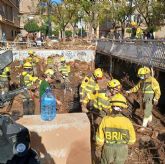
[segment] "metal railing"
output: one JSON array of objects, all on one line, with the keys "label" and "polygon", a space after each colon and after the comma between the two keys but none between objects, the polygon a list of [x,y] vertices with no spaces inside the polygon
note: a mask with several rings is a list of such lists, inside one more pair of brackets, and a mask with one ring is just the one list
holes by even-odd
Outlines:
[{"label": "metal railing", "polygon": [[165,70],[165,41],[161,40],[98,40],[96,49],[97,53],[103,53],[107,55],[111,56],[111,55],[122,59],[127,60],[133,63],[150,66],[150,67],[154,67]]}]

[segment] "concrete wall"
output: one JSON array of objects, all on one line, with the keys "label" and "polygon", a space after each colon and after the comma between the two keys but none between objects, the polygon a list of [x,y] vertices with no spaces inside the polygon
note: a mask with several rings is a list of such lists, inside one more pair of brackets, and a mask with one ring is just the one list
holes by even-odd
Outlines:
[{"label": "concrete wall", "polygon": [[[47,58],[48,56],[57,54],[60,55],[64,55],[67,62],[68,61],[72,61],[77,60],[89,62],[93,62],[95,58],[95,51],[93,50],[36,50],[35,53],[40,56],[44,58]],[[24,50],[19,51],[13,51],[14,56],[14,60],[22,60],[28,56],[28,51],[26,50]]]}]

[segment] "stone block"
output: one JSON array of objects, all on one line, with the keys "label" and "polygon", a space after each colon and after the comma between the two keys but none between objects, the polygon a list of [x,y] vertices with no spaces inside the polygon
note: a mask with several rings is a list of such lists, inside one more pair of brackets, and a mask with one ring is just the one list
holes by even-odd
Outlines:
[{"label": "stone block", "polygon": [[23,125],[29,129],[30,130],[31,138],[31,145],[39,154],[41,158],[41,163],[48,164],[91,164],[91,159],[90,128],[90,124],[87,115],[83,113],[70,113],[65,114],[57,114],[56,118],[54,120],[50,121],[42,121],[39,115],[35,115],[25,116],[17,121],[19,123]]}]

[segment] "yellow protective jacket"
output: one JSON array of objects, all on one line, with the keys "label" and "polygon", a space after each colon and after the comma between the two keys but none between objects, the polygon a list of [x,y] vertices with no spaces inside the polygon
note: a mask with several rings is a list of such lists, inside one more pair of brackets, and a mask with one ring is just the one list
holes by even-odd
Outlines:
[{"label": "yellow protective jacket", "polygon": [[131,144],[135,143],[136,139],[135,132],[134,128],[130,120],[122,115],[120,114],[119,114],[115,116],[105,116],[102,120],[101,125],[100,123],[98,130],[97,128],[96,137],[96,145],[98,146],[102,146],[105,144],[109,145],[112,144]]},{"label": "yellow protective jacket", "polygon": [[109,99],[108,95],[107,97],[106,90],[99,90],[98,92],[97,90],[97,94],[96,97],[93,102],[93,104],[94,108],[95,108],[101,111],[107,111],[107,110],[111,111],[110,97]]},{"label": "yellow protective jacket", "polygon": [[38,80],[38,77],[34,77],[30,74],[29,73],[24,71],[23,73],[22,71],[23,81],[24,85],[28,87],[31,87],[36,80]]},{"label": "yellow protective jacket", "polygon": [[153,94],[155,99],[159,100],[161,94],[160,87],[158,81],[153,77],[152,76],[148,77],[148,78],[144,80],[140,80],[138,84],[133,88],[130,90],[132,93],[136,92],[140,89],[141,89],[143,94]]},{"label": "yellow protective jacket", "polygon": [[85,91],[84,93],[85,88],[87,85],[89,81],[90,77],[88,76],[89,75],[85,76],[81,83],[79,90],[80,100],[81,102],[85,96]]},{"label": "yellow protective jacket", "polygon": [[59,70],[62,74],[63,75],[67,77],[68,77],[68,76],[70,72],[70,66],[66,64],[62,65],[61,65],[59,69]]},{"label": "yellow protective jacket", "polygon": [[1,74],[0,73],[0,78],[8,78],[10,73],[10,67],[5,67],[5,68]]},{"label": "yellow protective jacket", "polygon": [[54,60],[53,57],[48,57],[47,60],[46,64],[49,65],[53,65],[54,64]]},{"label": "yellow protective jacket", "polygon": [[100,88],[98,84],[95,80],[93,76],[89,79],[89,81],[84,89],[84,94],[86,95],[83,101],[84,104],[87,104],[89,101],[90,100],[95,98],[91,98],[94,92],[97,92]]},{"label": "yellow protective jacket", "polygon": [[34,67],[39,61],[40,60],[39,57],[35,56],[32,57],[30,56],[26,58],[26,62],[30,62]]}]

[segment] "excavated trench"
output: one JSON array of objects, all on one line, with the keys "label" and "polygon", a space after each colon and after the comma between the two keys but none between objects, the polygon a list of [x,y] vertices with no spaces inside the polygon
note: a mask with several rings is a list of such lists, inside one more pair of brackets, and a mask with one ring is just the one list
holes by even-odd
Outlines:
[{"label": "excavated trench", "polygon": [[[160,164],[165,163],[165,132],[164,128],[165,124],[165,113],[164,109],[165,105],[165,82],[164,84],[165,78],[165,73],[160,70],[156,69],[154,69],[155,73],[155,77],[156,77],[160,85],[161,91],[161,97],[159,101],[159,103],[153,110],[153,120],[149,127],[143,134],[136,131],[137,141],[133,146],[130,146],[128,159],[126,163],[130,164],[135,163],[145,163],[143,164],[153,163]],[[112,58],[109,56],[101,54],[96,54],[95,65],[96,67],[100,67],[104,69],[104,71],[109,73],[112,76],[120,80],[123,86],[123,90],[126,90],[131,88],[137,83],[139,79],[137,77],[137,70],[141,66],[133,63],[130,63],[127,61],[116,58]],[[140,92],[139,93],[130,95],[126,95],[131,113],[129,113],[129,111],[127,116],[131,119],[135,126],[135,130],[137,130],[142,123],[143,114],[142,101],[142,96]]]},{"label": "excavated trench", "polygon": [[[153,122],[147,130],[143,133],[145,134],[137,133],[137,141],[134,145],[129,147],[129,156],[126,164],[141,163],[147,164],[150,163],[165,163],[165,137],[164,122],[165,118],[163,114],[165,114],[163,109],[165,105],[164,98],[165,100],[165,73],[158,70],[157,69],[156,73],[158,81],[159,81],[162,93],[159,103],[157,107],[155,107],[154,111],[160,111],[160,113],[154,114]],[[62,106],[57,106],[57,113],[81,112],[81,109],[79,101],[78,89],[82,79],[83,79],[84,74],[88,74],[88,73],[93,71],[91,64],[92,63],[88,64],[84,62],[76,61],[74,63],[70,63],[71,65],[70,86],[73,90],[67,90],[65,94],[63,85],[61,85],[59,79],[55,80],[54,85],[55,86],[54,91],[57,99],[58,99],[62,102]],[[109,75],[120,80],[123,86],[123,90],[127,90],[133,86],[139,81],[136,75],[137,70],[139,67],[138,65],[122,60],[115,58],[111,58],[108,56],[101,54],[96,54],[95,66],[103,68],[106,73],[106,75],[109,79],[108,73]],[[127,116],[132,120],[135,125],[135,131],[140,127],[136,125],[141,125],[142,123],[143,113],[141,107],[141,93],[137,93],[127,97],[129,104],[129,110]],[[21,71],[21,68],[13,71],[13,83],[17,83],[18,78],[16,78]],[[20,102],[21,100],[19,97],[18,100],[13,102],[17,109],[21,106]],[[11,65],[15,68],[16,62]],[[39,114],[39,109],[36,110],[38,111],[34,114]],[[37,107],[39,108],[39,103]],[[39,73],[42,74],[42,72]]]}]

